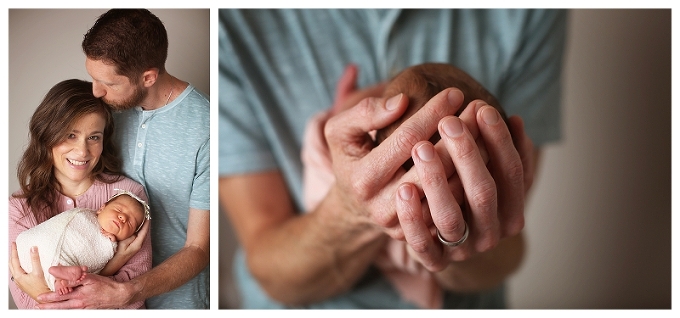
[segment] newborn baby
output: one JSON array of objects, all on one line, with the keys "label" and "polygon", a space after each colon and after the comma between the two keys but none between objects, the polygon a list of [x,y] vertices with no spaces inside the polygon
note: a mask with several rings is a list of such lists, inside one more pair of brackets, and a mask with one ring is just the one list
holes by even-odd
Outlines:
[{"label": "newborn baby", "polygon": [[[114,275],[128,260],[114,259],[118,241],[125,240],[140,230],[146,219],[150,219],[148,204],[132,193],[124,190],[119,190],[98,210],[76,208],[65,211],[32,228],[20,233],[16,239],[17,249],[22,268],[27,272],[32,272],[32,266],[29,249],[33,246],[37,246],[47,285],[53,291],[63,294],[70,292],[71,288],[66,285],[66,281],[78,281],[84,278],[85,272],[96,273],[105,276]],[[55,268],[50,272],[50,266],[63,265]]]},{"label": "newborn baby", "polygon": [[[404,114],[394,123],[376,132],[376,145],[383,141],[396,130],[399,126],[427,103],[430,99],[443,90],[450,87],[456,87],[464,93],[464,100],[462,105],[455,115],[460,115],[467,105],[474,100],[481,99],[498,110],[504,121],[508,124],[506,115],[496,98],[471,76],[462,70],[450,64],[438,63],[426,63],[409,67],[398,74],[386,86],[383,97],[389,98],[401,93],[408,97],[409,105]],[[437,131],[430,140],[434,145],[440,138]],[[407,170],[414,165],[410,158],[403,166]]]},{"label": "newborn baby", "polygon": [[[446,88],[455,87],[464,93],[464,102],[455,115],[459,115],[472,100],[480,99],[495,107],[507,123],[507,118],[497,99],[472,77],[458,68],[448,64],[436,63],[427,63],[409,67],[390,80],[385,89],[383,96],[388,98],[403,92],[408,98],[410,104],[404,114],[394,123],[376,132],[375,139],[376,145],[382,142],[431,98]],[[443,292],[432,274],[409,256],[405,242],[390,239],[382,252],[376,259],[375,264],[399,293],[404,300],[412,303],[421,308],[441,308],[443,300]],[[312,211],[326,195],[335,180],[331,167],[332,163],[323,134],[323,126],[330,113],[324,112],[312,117],[307,125],[304,136],[301,156],[303,164],[303,201],[306,211]],[[441,138],[436,132],[430,140],[433,144]],[[403,167],[408,170],[413,164],[413,160],[408,160]]]}]

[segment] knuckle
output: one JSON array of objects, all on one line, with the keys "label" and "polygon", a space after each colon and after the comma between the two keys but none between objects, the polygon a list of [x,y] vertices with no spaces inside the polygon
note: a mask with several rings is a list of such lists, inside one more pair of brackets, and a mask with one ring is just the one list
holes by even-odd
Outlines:
[{"label": "knuckle", "polygon": [[475,250],[480,253],[486,252],[491,250],[497,246],[500,240],[500,236],[498,232],[492,228],[489,228],[482,233],[479,238],[475,246]]},{"label": "knuckle", "polygon": [[[441,173],[429,173],[426,171],[421,172],[423,173],[419,173],[419,177],[423,186],[441,186],[448,185],[448,179],[445,174]],[[427,163],[423,163],[421,164],[425,164]]]},{"label": "knuckle", "polygon": [[492,211],[496,212],[497,202],[497,190],[494,182],[491,180],[489,181],[481,182],[475,189],[472,199],[474,206],[475,206],[484,211]]},{"label": "knuckle", "polygon": [[513,220],[506,225],[505,228],[504,236],[507,237],[511,237],[516,235],[520,233],[523,229],[525,225],[525,219],[523,214],[520,214]]},{"label": "knuckle", "polygon": [[367,180],[361,177],[357,176],[353,176],[350,182],[351,191],[355,197],[360,201],[365,201],[369,199],[372,195],[371,187]]},{"label": "knuckle", "polygon": [[373,97],[368,97],[361,99],[354,108],[359,116],[368,118],[372,117],[372,114],[374,110],[374,106],[376,103],[377,98]]},{"label": "knuckle", "polygon": [[[465,222],[463,218],[454,217],[450,214],[446,217],[441,219],[438,226],[441,227],[441,231],[449,233],[453,232],[454,233],[463,233],[465,229]],[[446,211],[451,211],[454,209],[452,208]]]},{"label": "knuckle", "polygon": [[422,238],[416,238],[418,239],[413,239],[409,244],[412,250],[417,253],[420,254],[427,254],[429,251],[430,247],[429,243],[426,239]]},{"label": "knuckle", "polygon": [[506,174],[513,186],[522,185],[524,184],[524,180],[525,176],[524,172],[524,168],[520,160],[514,160],[508,165]]},{"label": "knuckle", "polygon": [[477,148],[476,143],[472,143],[466,138],[457,140],[453,143],[454,147],[454,157],[458,157],[461,162],[469,162],[473,161],[476,157],[481,155]]},{"label": "knuckle", "polygon": [[400,153],[410,153],[415,144],[422,140],[419,136],[424,135],[416,127],[410,126],[401,126],[397,131],[394,135],[395,135],[395,139],[394,143],[396,147],[396,151]]}]

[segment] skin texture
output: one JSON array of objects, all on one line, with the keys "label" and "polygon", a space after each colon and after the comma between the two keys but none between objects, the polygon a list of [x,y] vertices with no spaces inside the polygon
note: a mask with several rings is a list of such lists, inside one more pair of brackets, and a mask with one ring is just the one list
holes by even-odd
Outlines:
[{"label": "skin texture", "polygon": [[[327,121],[324,132],[332,159],[336,182],[313,213],[297,213],[282,174],[277,170],[220,177],[220,202],[227,212],[245,251],[249,269],[265,291],[274,299],[288,305],[304,305],[339,295],[351,288],[371,264],[389,237],[407,241],[415,259],[437,274],[442,286],[453,291],[481,291],[500,284],[518,265],[523,246],[520,232],[524,224],[523,211],[526,182],[533,171],[533,147],[525,134],[519,118],[510,118],[510,130],[494,108],[479,101],[472,103],[458,116],[454,116],[463,105],[464,95],[458,88],[448,88],[438,93],[380,144],[376,145],[368,132],[382,129],[393,123],[405,113],[410,101],[405,94],[383,98],[383,84],[361,89],[356,88],[357,68],[351,65],[339,80],[331,117]],[[458,240],[463,234],[463,219],[470,225],[470,236],[465,243],[455,248],[445,248],[431,234],[435,223],[447,240]],[[488,167],[478,148],[478,139],[484,142],[489,151]],[[401,165],[413,155],[416,168],[406,171]],[[435,146],[427,140],[437,131],[443,137]],[[513,137],[525,146],[515,148]],[[410,196],[400,196],[401,192],[410,192]]]},{"label": "skin texture", "polygon": [[63,142],[52,148],[52,152],[54,163],[54,174],[61,186],[64,194],[74,197],[86,191],[92,184],[91,174],[101,155],[103,147],[103,133],[105,125],[105,120],[100,114],[92,113],[83,116],[76,121],[67,137]]}]

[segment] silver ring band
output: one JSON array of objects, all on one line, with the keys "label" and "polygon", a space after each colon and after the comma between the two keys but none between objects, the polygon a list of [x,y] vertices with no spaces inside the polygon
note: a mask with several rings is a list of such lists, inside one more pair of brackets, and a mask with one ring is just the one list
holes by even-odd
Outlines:
[{"label": "silver ring band", "polygon": [[459,240],[452,242],[445,240],[441,235],[438,229],[437,230],[437,235],[440,242],[446,246],[453,247],[459,246],[460,245],[465,242],[468,237],[469,233],[469,228],[466,222],[464,222],[465,228],[464,234],[463,235]]}]

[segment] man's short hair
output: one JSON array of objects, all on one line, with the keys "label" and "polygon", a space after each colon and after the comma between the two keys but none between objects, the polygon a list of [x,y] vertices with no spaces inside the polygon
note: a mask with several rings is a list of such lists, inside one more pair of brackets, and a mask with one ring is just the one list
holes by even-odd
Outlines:
[{"label": "man's short hair", "polygon": [[111,9],[99,17],[95,23],[85,35],[82,44],[82,48],[85,54],[89,59],[101,61],[105,63],[114,65],[118,74],[128,77],[132,82],[137,82],[139,75],[152,68],[157,68],[160,74],[165,73],[165,62],[167,58],[168,41],[167,32],[161,20],[149,11],[145,9]]}]

